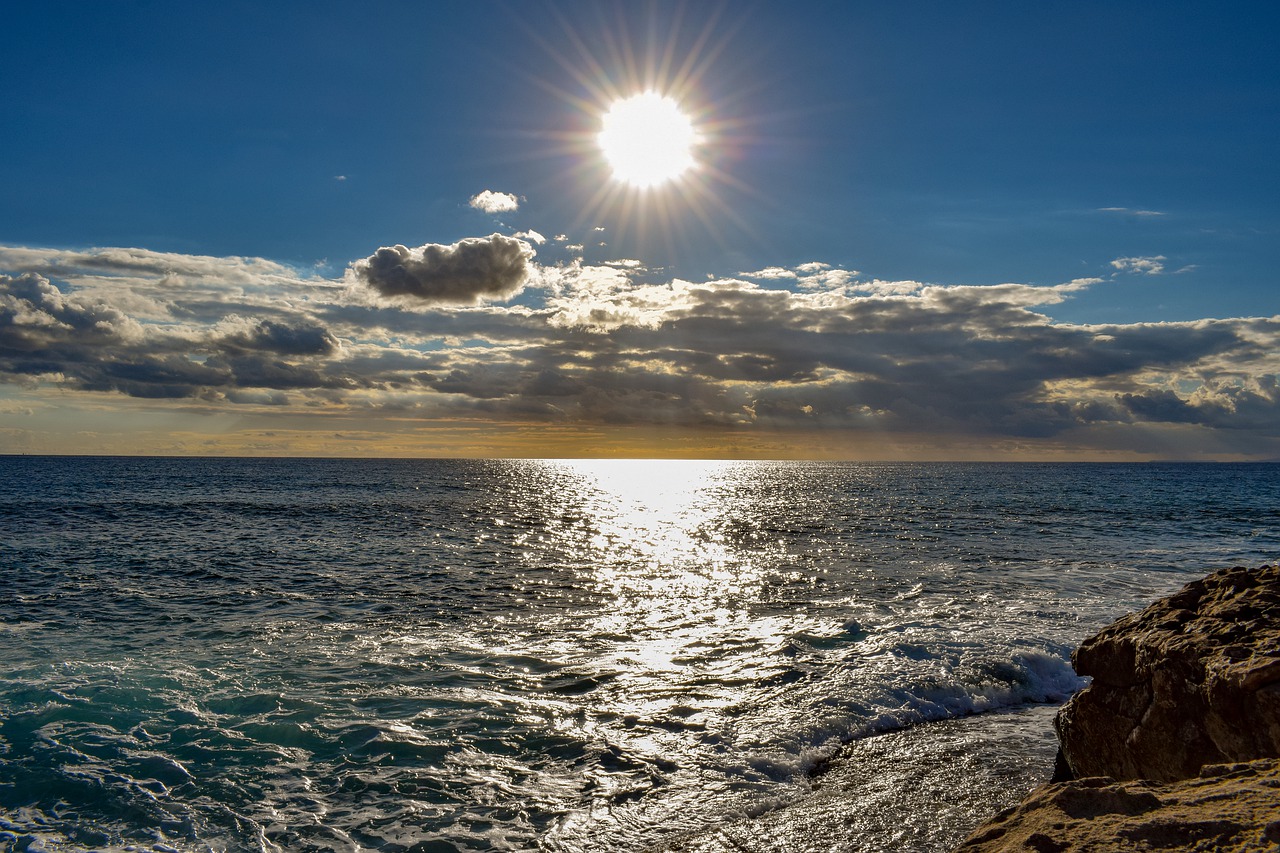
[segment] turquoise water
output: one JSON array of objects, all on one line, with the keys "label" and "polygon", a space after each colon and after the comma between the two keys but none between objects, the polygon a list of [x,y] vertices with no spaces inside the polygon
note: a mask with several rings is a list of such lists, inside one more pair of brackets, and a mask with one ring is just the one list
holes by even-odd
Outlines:
[{"label": "turquoise water", "polygon": [[[1280,465],[877,465],[813,463],[127,459],[0,457],[0,850],[645,850],[697,829],[805,802],[816,770],[848,743],[881,731],[915,731],[918,723],[1061,700],[1080,686],[1067,661],[1077,642],[1110,620],[1219,566],[1272,563],[1280,554]],[[933,760],[929,751],[863,751],[866,773],[890,775]],[[931,819],[906,795],[878,826]],[[948,814],[952,835],[982,815]],[[890,849],[866,831],[865,849]]]}]

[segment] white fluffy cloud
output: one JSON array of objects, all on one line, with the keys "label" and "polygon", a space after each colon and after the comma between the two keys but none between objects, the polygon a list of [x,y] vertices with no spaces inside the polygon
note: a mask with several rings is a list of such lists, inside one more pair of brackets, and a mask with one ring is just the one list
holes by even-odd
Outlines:
[{"label": "white fluffy cloud", "polygon": [[738,274],[744,278],[766,280],[794,280],[798,277],[796,272],[779,266],[773,266],[754,271],[747,271],[741,272]]},{"label": "white fluffy cloud", "polygon": [[855,283],[857,272],[833,267],[828,264],[816,261],[803,263],[792,269],[776,266],[766,267],[760,270],[738,273],[746,279],[769,281],[794,281],[799,287],[810,290],[842,288]]},{"label": "white fluffy cloud", "polygon": [[469,205],[473,208],[492,214],[517,210],[519,205],[518,199],[514,194],[485,190],[470,198]]},{"label": "white fluffy cloud", "polygon": [[1164,272],[1164,262],[1168,259],[1162,255],[1143,257],[1123,257],[1114,259],[1110,262],[1112,267],[1121,272],[1139,273],[1149,275],[1156,275]]}]

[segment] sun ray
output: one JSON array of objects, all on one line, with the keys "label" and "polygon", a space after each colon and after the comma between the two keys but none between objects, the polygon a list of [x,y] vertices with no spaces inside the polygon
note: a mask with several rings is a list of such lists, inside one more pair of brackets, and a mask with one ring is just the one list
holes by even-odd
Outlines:
[{"label": "sun ray", "polygon": [[[546,92],[567,109],[556,122],[530,131],[524,155],[559,161],[539,182],[544,195],[563,200],[569,234],[604,225],[610,234],[608,249],[581,238],[584,261],[622,251],[647,258],[652,266],[678,270],[680,257],[704,250],[698,234],[728,250],[736,234],[766,240],[741,212],[749,205],[768,207],[772,203],[741,174],[739,166],[759,142],[769,116],[751,113],[753,92],[760,84],[759,76],[748,72],[726,76],[726,59],[733,60],[731,39],[744,22],[726,3],[700,5],[677,3],[633,15],[636,5],[618,4],[595,8],[595,16],[570,19],[556,6],[547,6],[561,34],[553,41],[529,26],[529,34],[564,75],[557,80],[526,72],[527,81]],[[621,171],[600,144],[605,117],[616,103],[648,93],[672,101],[695,131],[688,159],[675,159],[665,172],[646,176]]]}]

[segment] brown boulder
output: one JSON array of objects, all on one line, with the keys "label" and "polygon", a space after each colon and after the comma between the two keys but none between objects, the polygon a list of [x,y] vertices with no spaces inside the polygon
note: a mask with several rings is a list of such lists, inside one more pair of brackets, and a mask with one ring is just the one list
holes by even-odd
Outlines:
[{"label": "brown boulder", "polygon": [[974,832],[955,853],[1009,853],[1029,851],[1040,853],[1115,853],[1160,850],[1197,851],[1259,851],[1280,849],[1280,760],[1271,759],[1242,764],[1205,766],[1198,778],[1163,784],[1145,781],[1116,782],[1112,779],[1095,777],[1042,786],[1016,807],[1000,813]]},{"label": "brown boulder", "polygon": [[1092,676],[1092,684],[1063,707],[1056,720],[1063,756],[1075,777],[1099,776],[1166,781],[1195,777],[1202,766],[1280,757],[1280,565],[1256,569],[1225,569],[1191,583],[1177,593],[1115,622],[1087,641],[1072,656],[1078,674]]}]

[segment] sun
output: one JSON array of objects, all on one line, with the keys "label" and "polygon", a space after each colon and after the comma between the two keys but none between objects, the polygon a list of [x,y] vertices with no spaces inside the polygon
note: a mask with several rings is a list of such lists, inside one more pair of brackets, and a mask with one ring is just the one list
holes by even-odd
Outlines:
[{"label": "sun", "polygon": [[699,137],[692,121],[672,98],[651,90],[614,101],[603,116],[598,143],[613,172],[615,178],[637,188],[649,188],[677,178],[695,166],[694,149]]},{"label": "sun", "polygon": [[546,186],[557,195],[566,195],[578,209],[572,227],[612,231],[615,241],[596,240],[582,247],[593,254],[665,252],[673,262],[677,251],[712,239],[728,249],[731,232],[739,231],[759,240],[743,212],[770,200],[745,179],[765,116],[752,112],[757,102],[748,95],[755,86],[752,76],[743,74],[744,90],[723,74],[721,60],[732,55],[731,4],[681,3],[671,4],[689,14],[658,14],[652,4],[613,3],[620,17],[593,25],[563,20],[564,38],[541,44],[563,74],[528,78],[563,104],[543,127],[529,132],[543,143],[528,150],[559,168],[546,171]]}]

